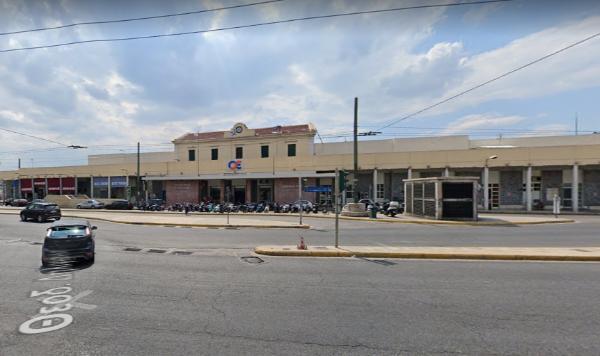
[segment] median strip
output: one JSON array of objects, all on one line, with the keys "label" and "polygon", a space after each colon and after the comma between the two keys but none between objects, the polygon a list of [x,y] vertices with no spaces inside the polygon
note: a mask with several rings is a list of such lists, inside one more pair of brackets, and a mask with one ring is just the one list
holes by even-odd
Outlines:
[{"label": "median strip", "polygon": [[560,248],[512,247],[391,247],[369,246],[345,246],[337,248],[333,246],[310,246],[305,250],[300,250],[295,246],[259,246],[254,249],[257,254],[276,256],[305,257],[349,257],[382,258],[427,259],[446,259],[491,260],[521,260],[544,261],[600,261],[600,247]]}]

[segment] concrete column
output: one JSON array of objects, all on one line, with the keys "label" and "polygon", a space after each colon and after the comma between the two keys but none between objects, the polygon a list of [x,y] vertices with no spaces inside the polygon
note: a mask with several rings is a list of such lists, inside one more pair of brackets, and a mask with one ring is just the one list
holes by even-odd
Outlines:
[{"label": "concrete column", "polygon": [[407,177],[408,179],[412,179],[412,168],[409,167],[407,173]]},{"label": "concrete column", "polygon": [[449,172],[449,168],[447,166],[444,170],[444,174],[443,172],[444,177],[448,177],[450,176]]},{"label": "concrete column", "polygon": [[373,172],[373,196],[372,200],[375,201],[377,201],[377,189],[378,177],[378,173],[377,169],[374,169]]},{"label": "concrete column", "polygon": [[527,169],[526,178],[526,209],[528,212],[532,211],[532,168],[530,165]]},{"label": "concrete column", "polygon": [[130,192],[129,181],[129,177],[130,176],[126,175],[126,198],[129,202],[130,198]]},{"label": "concrete column", "polygon": [[218,202],[224,202],[225,200],[225,180],[221,180],[220,183],[220,198],[219,196],[220,201]]},{"label": "concrete column", "polygon": [[48,194],[48,179],[46,176],[45,181],[44,192],[44,196],[45,198]]},{"label": "concrete column", "polygon": [[484,167],[483,180],[484,204],[482,205],[484,205],[483,210],[489,210],[489,169],[486,165],[486,167]]},{"label": "concrete column", "polygon": [[572,194],[571,198],[572,202],[572,206],[573,212],[578,212],[579,210],[578,189],[579,191],[579,169],[578,164],[574,164],[572,169],[573,173],[572,182]]},{"label": "concrete column", "polygon": [[74,176],[74,195],[78,195],[78,181],[77,176]]},{"label": "concrete column", "polygon": [[90,188],[91,186],[90,193],[90,198],[94,199],[94,178],[92,175],[90,178]]},{"label": "concrete column", "polygon": [[108,186],[107,185],[108,194],[108,199],[112,198],[111,197],[111,178],[109,175],[107,178]]},{"label": "concrete column", "polygon": [[59,195],[62,195],[63,193],[63,184],[62,180],[63,180],[62,176],[60,177],[59,178]]}]

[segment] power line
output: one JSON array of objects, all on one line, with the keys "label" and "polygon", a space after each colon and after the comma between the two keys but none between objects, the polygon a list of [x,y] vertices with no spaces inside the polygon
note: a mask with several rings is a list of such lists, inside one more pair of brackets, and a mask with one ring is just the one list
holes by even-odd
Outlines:
[{"label": "power line", "polygon": [[504,73],[491,79],[477,85],[452,96],[405,116],[379,128],[376,130],[383,130],[397,123],[412,117],[450,101],[463,95],[496,81],[516,72],[526,68],[542,61],[567,50],[597,37],[600,36],[600,32],[592,35],[546,55],[528,63]]},{"label": "power line", "polygon": [[369,14],[381,13],[420,9],[483,4],[505,2],[509,2],[514,0],[487,0],[483,1],[479,1],[443,4],[420,5],[414,6],[384,9],[359,11],[302,17],[243,25],[232,26],[206,30],[199,30],[166,34],[160,34],[140,36],[101,39],[83,40],[44,45],[25,47],[4,49],[0,50],[1,53],[52,48],[82,44],[108,42],[116,42],[145,39],[149,39],[207,33],[264,26],[287,23],[319,19],[331,18]]},{"label": "power line", "polygon": [[80,22],[63,25],[30,29],[5,32],[0,32],[0,36],[19,34],[25,33],[38,32],[50,30],[54,30],[87,25],[118,23],[139,21],[164,18],[174,17],[205,13],[233,9],[248,7],[265,4],[281,2],[286,0],[270,0],[258,2],[230,6],[210,9],[191,11],[143,17],[108,20],[90,21]]},{"label": "power line", "polygon": [[69,147],[69,145],[56,141],[37,136],[24,133],[4,128],[0,128],[0,130],[20,135],[27,137],[52,143],[67,147]]},{"label": "power line", "polygon": [[[471,132],[482,131],[502,133],[505,132],[537,132],[541,133],[548,132],[557,132],[574,133],[574,130],[562,129],[522,129],[500,128],[468,128],[470,129],[456,130],[452,130],[458,132]],[[406,126],[391,126],[388,128],[411,129],[434,130],[451,130],[451,127],[428,127]],[[578,132],[585,132],[590,133],[597,132],[597,130],[578,130]],[[363,127],[376,127],[374,126],[360,126]]]}]

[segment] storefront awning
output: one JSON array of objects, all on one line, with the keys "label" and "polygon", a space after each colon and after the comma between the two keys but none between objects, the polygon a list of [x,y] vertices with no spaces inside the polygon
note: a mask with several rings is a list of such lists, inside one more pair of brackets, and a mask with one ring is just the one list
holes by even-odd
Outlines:
[{"label": "storefront awning", "polygon": [[272,173],[232,173],[212,174],[208,174],[196,176],[181,175],[157,176],[150,176],[142,177],[143,180],[152,181],[175,180],[210,180],[221,179],[225,180],[242,179],[264,179],[287,178],[330,178],[335,177],[335,173],[321,173],[302,171],[297,172],[278,172],[274,174]]}]

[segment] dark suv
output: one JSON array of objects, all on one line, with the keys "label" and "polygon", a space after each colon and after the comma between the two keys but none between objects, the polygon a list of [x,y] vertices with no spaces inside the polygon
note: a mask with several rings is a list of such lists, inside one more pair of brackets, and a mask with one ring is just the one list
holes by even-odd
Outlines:
[{"label": "dark suv", "polygon": [[43,203],[32,203],[26,206],[20,213],[20,217],[22,221],[26,221],[32,219],[37,221],[42,222],[52,219],[56,221],[61,219],[61,211],[57,204],[49,203]]},{"label": "dark suv", "polygon": [[82,259],[93,264],[95,257],[95,231],[97,227],[92,225],[86,220],[65,220],[58,222],[54,222],[47,231],[42,250],[42,266],[46,267],[51,264],[60,264],[73,262]]},{"label": "dark suv", "polygon": [[129,210],[133,208],[133,206],[129,201],[125,200],[115,200],[110,203],[105,205],[104,207],[105,209],[120,210]]}]

